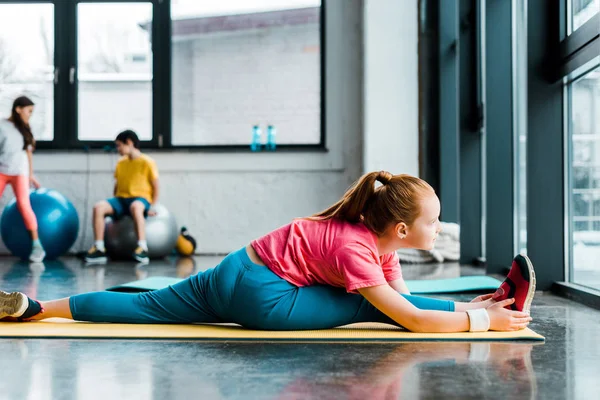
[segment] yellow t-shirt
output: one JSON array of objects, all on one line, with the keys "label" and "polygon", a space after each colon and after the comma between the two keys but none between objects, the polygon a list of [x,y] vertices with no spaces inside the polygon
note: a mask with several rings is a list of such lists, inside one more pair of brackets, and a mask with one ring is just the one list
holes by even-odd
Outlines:
[{"label": "yellow t-shirt", "polygon": [[141,197],[152,203],[153,191],[152,182],[158,178],[158,172],[155,161],[150,157],[142,153],[138,158],[132,160],[128,157],[124,157],[118,161],[115,170],[115,176],[117,188],[114,196],[118,197],[128,198]]}]

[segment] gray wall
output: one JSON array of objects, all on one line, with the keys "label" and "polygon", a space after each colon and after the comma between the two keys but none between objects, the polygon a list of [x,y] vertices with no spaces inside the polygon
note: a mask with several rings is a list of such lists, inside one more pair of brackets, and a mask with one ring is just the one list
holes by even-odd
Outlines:
[{"label": "gray wall", "polygon": [[[160,168],[162,189],[161,202],[174,212],[180,225],[186,225],[197,239],[199,253],[225,253],[243,246],[251,240],[297,217],[309,215],[333,203],[365,169],[363,158],[368,156],[371,161],[366,169],[385,168],[394,173],[417,173],[418,109],[416,80],[417,50],[417,0],[395,1],[385,0],[381,6],[374,0],[329,0],[326,16],[326,120],[327,152],[270,153],[193,153],[189,152],[151,153]],[[40,153],[35,155],[36,173],[45,187],[56,188],[67,196],[75,205],[81,218],[81,235],[72,251],[81,251],[92,244],[90,210],[95,201],[111,196],[115,154]],[[13,194],[8,188],[1,201],[1,208]],[[364,91],[363,80],[368,80],[375,90]],[[388,31],[401,20],[403,28]],[[363,26],[369,30],[369,37],[363,36]],[[370,117],[365,125],[363,115],[367,111]],[[363,142],[369,143],[364,154]],[[2,246],[0,252],[7,253]],[[367,109],[362,106],[371,103]]]},{"label": "gray wall", "polygon": [[[161,173],[162,192],[161,201],[177,215],[179,225],[187,225],[197,239],[199,253],[223,253],[239,248],[254,238],[288,222],[291,218],[308,215],[324,208],[337,199],[362,172],[362,25],[363,5],[361,0],[330,1],[327,14],[326,63],[327,153],[277,153],[273,154],[199,153],[176,152],[171,154],[159,153],[151,154],[156,160]],[[89,246],[92,241],[91,227],[85,212],[98,200],[110,196],[112,187],[112,170],[116,160],[114,156],[102,154],[87,155],[71,153],[40,153],[35,155],[36,173],[45,186],[57,189],[70,198],[78,210],[85,239],[80,237],[73,250],[78,251]],[[2,198],[2,207],[13,194],[9,188]],[[87,173],[88,161],[90,168],[89,179]],[[86,200],[86,187],[90,189]]]}]

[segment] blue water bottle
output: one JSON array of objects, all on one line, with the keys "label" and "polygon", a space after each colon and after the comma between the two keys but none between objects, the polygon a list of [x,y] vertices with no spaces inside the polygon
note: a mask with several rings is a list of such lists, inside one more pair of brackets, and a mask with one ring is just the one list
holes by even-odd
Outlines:
[{"label": "blue water bottle", "polygon": [[276,131],[274,126],[272,125],[268,125],[267,130],[267,141],[266,146],[267,150],[274,151],[276,148]]},{"label": "blue water bottle", "polygon": [[252,141],[250,146],[252,151],[259,151],[261,148],[261,131],[259,126],[258,125],[254,125],[252,129]]}]

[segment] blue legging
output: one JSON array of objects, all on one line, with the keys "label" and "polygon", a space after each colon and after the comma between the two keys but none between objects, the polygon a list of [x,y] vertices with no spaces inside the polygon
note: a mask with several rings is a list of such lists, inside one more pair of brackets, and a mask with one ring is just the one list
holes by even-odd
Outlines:
[{"label": "blue legging", "polygon": [[[243,248],[230,254],[216,267],[200,273],[164,289],[137,294],[97,292],[78,295],[70,297],[70,308],[74,319],[82,321],[128,323],[236,323],[251,329],[280,330],[324,329],[358,322],[382,322],[397,325],[394,321],[374,307],[361,295],[347,293],[345,289],[321,285],[297,287],[274,274],[269,268],[253,263]],[[409,295],[402,295],[418,308],[435,310],[454,311],[454,302]]]}]

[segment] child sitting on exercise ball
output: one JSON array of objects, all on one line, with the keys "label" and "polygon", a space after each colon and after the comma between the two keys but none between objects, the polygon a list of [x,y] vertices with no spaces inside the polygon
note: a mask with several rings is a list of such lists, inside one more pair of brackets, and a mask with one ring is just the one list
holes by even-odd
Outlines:
[{"label": "child sitting on exercise ball", "polygon": [[35,141],[29,123],[34,107],[33,101],[27,97],[21,96],[14,100],[11,112],[11,116],[7,119],[0,119],[0,198],[6,186],[10,182],[16,198],[18,209],[23,218],[26,229],[30,232],[32,240],[32,251],[29,257],[31,262],[42,262],[46,254],[39,239],[37,219],[31,206],[29,195],[30,184],[39,189],[40,184],[33,174],[32,156],[35,145]]},{"label": "child sitting on exercise ball", "polygon": [[140,141],[136,133],[130,130],[126,130],[118,134],[115,140],[117,152],[122,156],[116,166],[114,176],[116,180],[114,188],[114,197],[96,203],[93,210],[93,223],[95,239],[94,244],[85,257],[85,261],[89,263],[103,263],[107,261],[106,252],[104,243],[105,217],[110,216],[118,218],[129,214],[133,219],[138,240],[138,245],[131,256],[140,263],[149,263],[147,243],[145,237],[145,215],[151,216],[156,214],[152,207],[157,203],[159,192],[159,180],[157,167],[153,159],[142,153],[139,148]]}]

